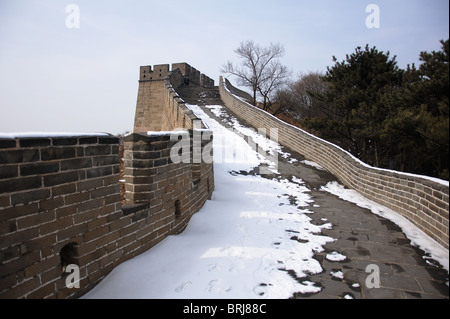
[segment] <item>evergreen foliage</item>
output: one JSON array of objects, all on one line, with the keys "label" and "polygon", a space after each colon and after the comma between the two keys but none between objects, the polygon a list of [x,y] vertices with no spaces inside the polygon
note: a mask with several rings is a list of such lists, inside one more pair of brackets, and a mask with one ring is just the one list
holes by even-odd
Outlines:
[{"label": "evergreen foliage", "polygon": [[336,143],[370,165],[437,177],[448,180],[449,140],[449,41],[441,41],[442,50],[437,52],[420,52],[421,64],[418,69],[414,64],[403,71],[397,66],[396,57],[390,58],[389,52],[385,53],[367,45],[364,49],[358,48],[341,63],[333,56],[334,66],[328,68],[322,79],[327,89],[322,93],[310,92],[310,97],[328,105],[328,114],[317,115],[305,117],[301,120],[301,125],[319,135]]}]

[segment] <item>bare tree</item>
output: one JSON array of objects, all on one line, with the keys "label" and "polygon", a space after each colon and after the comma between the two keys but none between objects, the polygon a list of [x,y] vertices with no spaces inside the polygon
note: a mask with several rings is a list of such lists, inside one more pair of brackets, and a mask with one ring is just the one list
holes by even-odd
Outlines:
[{"label": "bare tree", "polygon": [[273,103],[272,102],[272,97],[276,96],[276,92],[285,84],[287,83],[290,73],[287,68],[278,61],[273,60],[266,68],[264,75],[266,77],[262,78],[258,87],[258,91],[263,99],[263,110],[270,111],[274,114],[275,110],[272,110]]},{"label": "bare tree", "polygon": [[326,103],[321,102],[316,96],[324,93],[327,88],[326,83],[322,80],[323,74],[316,72],[311,72],[311,73],[299,75],[298,80],[289,85],[289,90],[293,96],[293,97],[296,102],[293,108],[298,114],[300,118],[309,118],[319,116],[329,116],[331,115]]},{"label": "bare tree", "polygon": [[327,88],[326,84],[322,79],[322,74],[317,72],[313,72],[306,74],[300,74],[297,80],[290,82],[276,90],[271,107],[271,111],[273,115],[284,112],[289,114],[296,120],[320,116],[326,116],[331,115],[326,104],[318,99],[316,95],[324,94]]},{"label": "bare tree", "polygon": [[221,72],[236,76],[238,80],[238,85],[251,88],[253,95],[253,105],[256,105],[257,92],[260,93],[264,100],[264,108],[268,107],[266,103],[270,101],[270,96],[280,85],[286,81],[289,74],[286,68],[277,60],[284,55],[284,47],[280,44],[271,44],[267,47],[262,47],[252,41],[240,42],[240,46],[234,51],[242,61],[239,65],[234,65],[230,60],[223,66]]},{"label": "bare tree", "polygon": [[297,110],[297,102],[289,87],[284,87],[274,92],[273,102],[271,105],[271,114],[276,115],[282,113],[287,113],[291,114],[294,113],[294,117],[295,119],[295,114]]}]

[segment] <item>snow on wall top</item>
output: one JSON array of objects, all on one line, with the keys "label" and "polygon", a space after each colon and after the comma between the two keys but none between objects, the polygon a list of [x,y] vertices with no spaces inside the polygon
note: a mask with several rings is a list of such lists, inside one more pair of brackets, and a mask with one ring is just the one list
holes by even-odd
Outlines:
[{"label": "snow on wall top", "polygon": [[45,138],[68,137],[79,137],[102,136],[112,136],[108,133],[98,133],[100,132],[92,133],[58,132],[24,132],[8,133],[0,132],[0,138],[5,139],[28,138]]}]

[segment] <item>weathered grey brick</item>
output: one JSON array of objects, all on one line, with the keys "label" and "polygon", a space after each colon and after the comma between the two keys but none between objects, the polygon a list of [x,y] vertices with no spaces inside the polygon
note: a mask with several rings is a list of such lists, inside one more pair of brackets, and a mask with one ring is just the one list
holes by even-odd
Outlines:
[{"label": "weathered grey brick", "polygon": [[90,136],[92,137],[80,137],[78,140],[80,145],[93,144],[97,144],[98,142],[98,137],[94,136]]},{"label": "weathered grey brick", "polygon": [[55,146],[62,146],[73,145],[77,145],[78,143],[78,139],[75,137],[65,137],[63,138],[53,138],[52,140],[52,144]]},{"label": "weathered grey brick", "polygon": [[38,189],[24,192],[16,193],[11,195],[11,204],[13,205],[24,204],[28,204],[26,203],[37,201],[48,198],[52,195],[49,189],[42,188],[44,189]]},{"label": "weathered grey brick", "polygon": [[51,148],[41,149],[41,159],[44,161],[52,160],[65,159],[69,158],[76,157],[76,149],[73,147],[53,147]]},{"label": "weathered grey brick", "polygon": [[49,138],[21,138],[20,140],[19,138],[19,143],[20,147],[37,147],[48,146],[52,143],[51,142]]},{"label": "weathered grey brick", "polygon": [[30,177],[22,177],[10,179],[2,180],[0,180],[0,193],[7,193],[20,191],[39,188],[42,186],[41,176],[32,176]]},{"label": "weathered grey brick", "polygon": [[92,158],[88,157],[83,157],[81,158],[76,158],[72,159],[64,160],[61,161],[61,169],[62,171],[79,169],[82,168],[87,168],[92,167]]},{"label": "weathered grey brick", "polygon": [[0,168],[0,179],[4,179],[16,177],[18,176],[18,165],[1,165]]},{"label": "weathered grey brick", "polygon": [[0,164],[25,163],[28,162],[32,162],[39,161],[40,156],[39,155],[39,150],[37,149],[20,149],[18,150],[9,150],[5,151],[5,150],[0,151]]},{"label": "weathered grey brick", "polygon": [[88,179],[92,178],[96,178],[104,176],[112,175],[113,173],[113,171],[112,166],[105,166],[103,167],[99,167],[93,168],[86,170],[86,176]]},{"label": "weathered grey brick", "polygon": [[119,164],[119,159],[118,155],[108,155],[106,156],[102,156],[94,157],[93,160],[93,165],[96,166],[105,166],[110,165]]},{"label": "weathered grey brick", "polygon": [[39,163],[25,164],[21,165],[20,168],[20,175],[22,176],[37,175],[50,173],[54,173],[59,171],[59,162],[54,162],[50,163],[44,162],[37,162]]},{"label": "weathered grey brick", "polygon": [[85,149],[85,156],[105,155],[107,155],[111,154],[111,146],[109,145],[103,145],[99,146],[97,145],[95,146],[87,146]]},{"label": "weathered grey brick", "polygon": [[104,137],[100,137],[102,136],[98,137],[98,143],[101,144],[118,144],[119,142],[119,138],[117,137],[112,136]]},{"label": "weathered grey brick", "polygon": [[0,139],[0,149],[9,148],[15,148],[17,144],[15,139]]},{"label": "weathered grey brick", "polygon": [[73,182],[79,180],[79,176],[77,171],[70,171],[68,172],[62,172],[60,173],[47,175],[43,177],[44,179],[44,185],[45,187],[52,186]]}]

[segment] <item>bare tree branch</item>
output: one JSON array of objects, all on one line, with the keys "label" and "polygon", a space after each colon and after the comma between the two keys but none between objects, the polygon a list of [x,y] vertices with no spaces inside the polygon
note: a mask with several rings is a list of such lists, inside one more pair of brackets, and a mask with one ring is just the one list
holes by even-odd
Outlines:
[{"label": "bare tree branch", "polygon": [[239,47],[234,51],[241,60],[241,65],[234,65],[230,60],[222,67],[221,72],[235,76],[238,81],[238,85],[250,88],[253,94],[253,105],[257,104],[257,92],[264,98],[264,107],[265,109],[272,93],[278,87],[286,80],[289,75],[288,69],[277,60],[284,55],[284,47],[280,44],[271,44],[267,47],[262,47],[250,40],[250,41],[241,42]]}]

